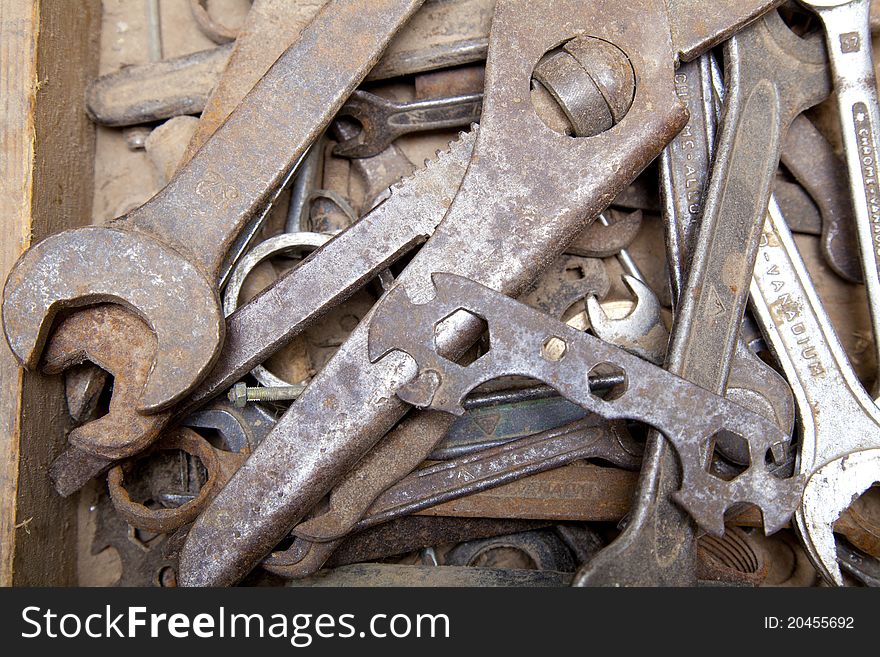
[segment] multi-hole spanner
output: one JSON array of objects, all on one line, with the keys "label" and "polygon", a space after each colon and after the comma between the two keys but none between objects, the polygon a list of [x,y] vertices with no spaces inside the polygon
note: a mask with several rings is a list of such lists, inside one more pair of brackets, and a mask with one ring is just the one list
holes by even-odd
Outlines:
[{"label": "multi-hole spanner", "polygon": [[[689,2],[650,2],[636,8],[601,2],[587,5],[556,2],[550,7],[512,1],[497,4],[490,44],[481,127],[474,155],[460,189],[441,225],[397,280],[417,302],[432,295],[430,273],[449,269],[509,294],[515,294],[662,149],[682,125],[686,116],[672,89],[673,67],[678,54],[691,59],[776,3],[721,3],[709,20]],[[417,373],[403,356],[390,356],[376,366],[368,363],[365,319],[195,524],[181,554],[181,581],[189,585],[232,583],[249,571],[351,466],[399,419],[408,407],[396,398],[395,391]],[[631,105],[618,124],[593,137],[573,138],[552,132],[536,113],[529,99],[533,68],[545,53],[574,39],[587,70],[598,64],[604,75],[601,90],[594,86],[585,102],[594,102],[605,92],[615,104]],[[458,315],[438,339],[454,356],[480,335],[479,323]],[[327,415],[328,400],[338,412]],[[616,175],[605,175],[608,161]],[[532,27],[524,32],[516,26],[525,23]]]}]

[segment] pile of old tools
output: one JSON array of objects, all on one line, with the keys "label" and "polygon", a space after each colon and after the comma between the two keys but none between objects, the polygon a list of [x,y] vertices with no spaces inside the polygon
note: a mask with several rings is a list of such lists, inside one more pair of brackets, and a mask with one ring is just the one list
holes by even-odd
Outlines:
[{"label": "pile of old tools", "polygon": [[[233,44],[103,76],[88,91],[88,112],[104,126],[154,125],[146,146],[183,124],[186,138],[164,168],[170,180],[150,201],[105,225],[63,231],[29,248],[6,280],[2,311],[6,339],[24,366],[65,376],[69,407],[78,424],[49,472],[60,494],[70,495],[95,478],[106,479],[108,493],[99,499],[93,550],[117,549],[125,585],[229,585],[234,583],[504,585],[880,584],[880,411],[858,377],[811,278],[820,269],[850,289],[863,280],[873,335],[880,331],[880,210],[876,128],[880,125],[867,0],[553,0],[333,0],[318,2],[256,0]],[[818,247],[802,257],[791,231],[816,236],[797,240]]]}]

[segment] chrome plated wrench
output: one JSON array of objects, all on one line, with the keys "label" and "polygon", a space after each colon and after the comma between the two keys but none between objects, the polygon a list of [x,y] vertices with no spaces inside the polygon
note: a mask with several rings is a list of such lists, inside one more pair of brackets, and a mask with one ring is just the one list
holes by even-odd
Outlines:
[{"label": "chrome plated wrench", "polygon": [[833,523],[855,498],[880,478],[880,411],[858,379],[821,303],[789,230],[775,202],[771,200],[751,287],[753,309],[768,343],[781,365],[792,387],[798,408],[802,442],[798,470],[806,479],[803,501],[794,515],[795,525],[815,566],[827,580],[838,585],[843,585],[832,527]]}]

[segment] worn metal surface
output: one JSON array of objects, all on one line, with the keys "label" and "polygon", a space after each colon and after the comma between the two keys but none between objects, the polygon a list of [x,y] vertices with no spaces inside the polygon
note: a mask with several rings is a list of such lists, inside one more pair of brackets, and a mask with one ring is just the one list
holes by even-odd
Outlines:
[{"label": "worn metal surface", "polygon": [[[330,3],[302,34],[302,38],[281,57],[212,138],[160,193],[146,204],[108,225],[62,232],[36,245],[22,256],[8,278],[4,291],[3,320],[8,343],[22,363],[34,367],[58,309],[111,300],[136,310],[158,335],[158,352],[137,407],[153,414],[169,407],[202,379],[219,354],[225,325],[218,318],[219,305],[214,283],[228,247],[266,200],[372,66],[392,36],[420,4],[418,0],[385,0],[376,3]],[[302,94],[286,82],[290,75],[310,82],[310,94]],[[283,140],[266,139],[270,134],[283,135]],[[120,343],[131,339],[119,334]]]},{"label": "worn metal surface", "polygon": [[190,429],[178,428],[166,434],[156,445],[156,450],[179,450],[197,457],[207,472],[207,480],[203,483],[195,496],[174,508],[150,508],[132,498],[124,486],[124,479],[129,466],[118,465],[111,469],[107,477],[108,490],[116,512],[131,526],[157,533],[168,533],[193,521],[215,493],[228,479],[242,461],[241,455],[214,449],[207,441]]},{"label": "worn metal surface", "polygon": [[864,585],[870,587],[880,587],[880,560],[860,552],[842,540],[838,540],[837,549],[840,565],[843,571]]},{"label": "worn metal surface", "polygon": [[454,547],[444,558],[443,565],[479,567],[496,567],[500,565],[511,567],[511,561],[524,568],[542,571],[573,572],[576,566],[573,554],[564,542],[551,530],[541,529],[462,542]]},{"label": "worn metal surface", "polygon": [[119,558],[121,573],[114,586],[125,587],[166,586],[176,586],[176,559],[170,557],[165,553],[169,543],[168,537],[164,535],[136,531],[115,513],[109,496],[105,491],[101,491],[92,511],[95,518],[95,532],[90,545],[90,554],[95,555],[111,548]]},{"label": "worn metal surface", "polygon": [[880,486],[874,485],[853,502],[834,524],[834,531],[844,535],[851,544],[860,550],[876,558],[880,558]]},{"label": "worn metal surface", "polygon": [[640,230],[642,223],[642,214],[641,209],[626,213],[612,210],[608,213],[610,217],[609,226],[597,221],[589,225],[566,249],[568,253],[587,257],[602,258],[613,256],[630,245]]},{"label": "worn metal surface", "polygon": [[[227,318],[224,348],[214,369],[177,409],[175,415],[180,417],[224,391],[330,309],[344,300],[379,272],[431,234],[444,215],[461,181],[472,151],[476,132],[461,135],[451,148],[423,169],[394,187],[390,197],[349,229],[315,251],[297,267],[281,277],[271,286]],[[52,466],[57,489],[72,492],[110,466],[110,462],[85,455],[81,450],[63,454],[58,466]],[[146,425],[143,431],[155,435],[170,420],[167,414],[156,414],[137,419]],[[136,413],[134,406],[119,409],[117,426],[126,427]],[[71,471],[62,475],[65,468]]]},{"label": "worn metal surface", "polygon": [[[168,412],[146,417],[133,411],[141,394],[157,349],[157,342],[150,329],[141,319],[116,304],[104,304],[92,308],[88,314],[75,313],[61,322],[46,348],[43,361],[43,370],[48,373],[59,373],[71,366],[85,362],[93,363],[114,376],[113,391],[107,414],[74,428],[68,435],[68,441],[79,449],[107,459],[123,458],[140,451],[158,437],[163,421],[168,421]],[[119,335],[132,336],[131,345],[119,340]]]},{"label": "worn metal surface", "polygon": [[[649,162],[680,127],[685,115],[670,90],[673,60],[669,37],[643,19],[648,11],[664,21],[664,6],[632,7],[554,3],[552,10],[519,1],[499,5],[493,25],[481,128],[473,161],[445,220],[397,281],[415,292],[417,283],[426,294],[430,289],[429,274],[454,259],[458,273],[470,274],[509,293],[518,293],[542,266],[552,260],[587,222]],[[182,580],[189,584],[230,583],[242,577],[381,435],[401,416],[407,407],[393,396],[395,389],[415,373],[401,358],[386,359],[380,367],[367,364],[365,327],[363,322],[310,386],[193,527],[181,556]],[[589,139],[571,139],[548,130],[528,103],[532,64],[550,47],[583,29],[613,40],[629,57],[644,83],[637,91],[631,110],[613,130]],[[477,337],[472,329],[451,331],[449,343],[457,352]],[[236,490],[245,488],[265,501],[255,513]],[[330,397],[347,412],[329,418],[320,409]],[[610,178],[599,170],[611,152],[617,164],[617,174]],[[517,203],[519,218],[511,231],[509,207]],[[279,477],[266,478],[266,471],[279,472]],[[518,28],[525,23],[533,27],[526,32]]]},{"label": "worn metal surface", "polygon": [[347,138],[336,145],[334,153],[342,157],[359,158],[375,156],[383,151],[395,140],[404,135],[416,132],[465,127],[472,123],[479,122],[483,97],[481,93],[470,94],[443,98],[434,98],[401,103],[392,101],[362,90],[356,90],[342,107],[338,116],[353,119],[360,124],[361,129],[355,136]]},{"label": "worn metal surface", "polygon": [[[416,515],[440,518],[527,519],[537,520],[550,519],[561,521],[618,521],[626,514],[637,477],[633,472],[612,468],[576,463],[515,479],[507,483],[463,496],[418,511]],[[313,573],[324,565],[346,539],[317,542],[296,538],[289,550],[274,553],[263,562],[263,567],[273,573],[286,577],[303,577]],[[375,531],[385,525],[375,525]]]},{"label": "worn metal surface", "polygon": [[354,564],[316,573],[313,577],[293,580],[287,585],[296,587],[305,586],[346,587],[351,586],[372,587],[559,587],[568,585],[572,576],[567,573],[521,569],[482,568],[457,566],[416,566],[393,564]]},{"label": "worn metal surface", "polygon": [[629,314],[622,318],[616,319],[609,318],[602,308],[597,297],[589,296],[586,305],[592,331],[598,337],[646,360],[660,366],[665,358],[669,338],[669,334],[662,320],[660,303],[656,295],[644,282],[630,275],[623,275],[624,285],[635,295],[635,305]]},{"label": "worn metal surface", "polygon": [[[740,326],[747,297],[747,286],[754,264],[762,219],[781,148],[781,139],[788,124],[803,109],[824,99],[830,88],[821,41],[797,38],[774,12],[732,38],[725,45],[726,81],[727,89],[716,161],[705,197],[703,213],[689,270],[679,267],[672,271],[685,276],[667,362],[667,369],[718,393],[724,393],[736,351]],[[694,584],[695,530],[669,502],[667,497],[680,484],[679,468],[658,434],[651,434],[648,441],[635,513],[621,536],[577,576],[578,584]],[[690,72],[693,78],[685,93],[699,100],[693,106],[702,110],[702,122],[715,118],[705,94],[711,61]],[[669,259],[687,251],[687,230],[670,229],[666,242],[674,247]],[[694,214],[689,206],[666,196],[666,205],[671,219],[683,222]],[[742,441],[722,438],[722,447],[743,462]],[[697,122],[693,134],[705,140],[697,150],[712,155],[707,136],[713,133]],[[790,404],[777,410],[776,420],[787,432],[791,421]],[[672,171],[666,173],[666,180],[686,184],[677,188],[685,193],[688,178]],[[681,159],[673,152],[670,167],[680,166]],[[694,188],[701,188],[696,177]]]},{"label": "worn metal surface", "polygon": [[[863,278],[856,234],[856,224],[844,166],[828,141],[805,116],[799,116],[792,123],[784,139],[781,159],[792,174],[806,189],[819,208],[822,216],[822,235],[821,248],[826,261],[833,270],[848,281],[861,282]],[[784,213],[787,209],[780,204]]]},{"label": "worn metal surface", "polygon": [[200,30],[214,42],[220,44],[228,43],[235,40],[239,33],[238,29],[228,27],[210,15],[207,6],[207,0],[189,0],[189,4],[191,12]]},{"label": "worn metal surface", "polygon": [[[226,45],[152,64],[128,66],[98,78],[88,87],[86,106],[91,117],[101,125],[122,126],[153,122],[183,114],[199,114],[204,110],[230,59],[234,45]],[[485,59],[494,0],[429,0],[389,45],[380,61],[367,75],[367,79],[380,80],[479,61]],[[298,14],[293,2],[284,0],[277,5],[284,8],[286,16]],[[290,35],[293,23],[289,20],[272,27],[280,33]],[[265,63],[264,72],[274,59]],[[276,4],[272,3],[264,3],[271,8]],[[244,87],[245,92],[254,84]]]},{"label": "worn metal surface", "polygon": [[727,39],[747,25],[780,4],[784,0],[721,0],[713,3],[711,12],[706,12],[703,0],[666,0],[674,49],[684,62],[692,60],[710,48]]},{"label": "worn metal surface", "polygon": [[125,67],[111,73],[100,76],[89,85],[86,96],[86,110],[95,122],[108,126],[126,126],[158,121],[180,115],[197,114],[201,112],[209,95],[225,68],[232,50],[232,46],[225,46],[153,63]]},{"label": "worn metal surface", "polygon": [[[682,485],[674,497],[706,531],[722,535],[724,511],[736,502],[751,502],[762,509],[768,534],[782,527],[799,499],[802,481],[777,479],[770,475],[764,457],[780,460],[777,448],[788,440],[784,433],[766,420],[611,345],[566,326],[461,276],[437,273],[432,276],[436,294],[431,301],[413,304],[402,287],[395,288],[383,299],[370,325],[369,357],[375,362],[394,351],[403,351],[416,361],[418,377],[398,389],[397,396],[414,405],[461,415],[461,400],[476,386],[491,379],[516,374],[537,378],[587,409],[612,419],[637,419],[659,429],[676,448],[682,465]],[[487,321],[495,348],[465,368],[437,353],[434,334],[437,323],[463,309]],[[750,465],[733,481],[723,481],[706,471],[705,459],[722,429],[749,441]],[[622,389],[613,389],[603,398],[594,395],[579,380],[584,373],[603,368],[623,371],[627,379]],[[558,353],[548,351],[552,340],[562,343]],[[410,318],[402,331],[401,318]]]},{"label": "worn metal surface", "polygon": [[789,222],[789,226],[793,232],[812,235],[822,235],[823,219],[818,208],[807,192],[799,183],[785,180],[778,171],[773,186],[773,193],[781,209]]},{"label": "worn metal surface", "polygon": [[550,525],[550,521],[532,520],[406,516],[347,537],[325,563],[329,567],[369,561],[374,561],[441,544],[450,544],[538,529]]},{"label": "worn metal surface", "polygon": [[[867,290],[869,311],[874,337],[873,345],[877,362],[880,362],[880,255],[878,251],[878,191],[876,163],[879,144],[877,134],[880,127],[880,109],[869,27],[870,0],[800,0],[801,4],[813,8],[825,30],[844,147],[844,157],[849,175],[849,188],[853,208],[864,282]],[[880,376],[874,383],[873,394],[877,397],[880,393]]]},{"label": "worn metal surface", "polygon": [[242,408],[225,401],[216,401],[206,407],[192,413],[182,420],[182,424],[189,427],[216,431],[221,441],[220,448],[237,453],[244,450],[250,451],[265,438],[277,421],[277,415],[260,404],[249,404]]},{"label": "worn metal surface", "polygon": [[528,291],[518,297],[520,301],[555,318],[561,318],[566,311],[577,302],[589,297],[605,298],[610,288],[610,281],[603,263],[598,259],[567,254],[563,254],[547,267],[535,280]]},{"label": "worn metal surface", "polygon": [[584,417],[586,413],[581,407],[559,396],[548,387],[553,396],[542,399],[527,399],[495,404],[476,408],[468,404],[466,414],[453,423],[441,441],[428,456],[428,460],[448,460],[484,449],[501,445],[516,439],[560,426]]},{"label": "worn metal surface", "polygon": [[697,575],[700,580],[720,581],[750,586],[758,586],[766,579],[769,568],[763,551],[753,545],[749,534],[734,526],[726,526],[724,537],[704,536],[698,542],[698,564]]},{"label": "worn metal surface", "polygon": [[[296,256],[313,251],[327,243],[332,237],[323,233],[303,232],[279,234],[263,241],[247,252],[238,262],[232,272],[223,294],[223,312],[228,318],[238,307],[239,295],[245,280],[254,268],[262,262],[279,255]],[[274,375],[262,365],[257,365],[251,372],[255,379],[264,386],[286,386],[292,384]]]},{"label": "worn metal surface", "polygon": [[806,481],[803,499],[794,517],[794,523],[815,566],[828,581],[839,585],[843,583],[838,563],[832,525],[853,500],[880,478],[880,412],[857,378],[821,304],[789,231],[775,204],[771,201],[751,289],[755,314],[762,327],[767,341],[791,384],[799,411],[798,418],[802,442],[798,467]]},{"label": "worn metal surface", "polygon": [[499,485],[532,474],[554,468],[579,459],[598,458],[628,469],[635,469],[639,464],[640,448],[620,425],[606,422],[593,415],[569,424],[495,447],[416,470],[388,487],[368,506],[353,509],[346,516],[344,504],[331,498],[331,511],[301,523],[292,532],[297,536],[311,540],[323,541],[340,538],[356,527],[361,529],[453,499]]}]

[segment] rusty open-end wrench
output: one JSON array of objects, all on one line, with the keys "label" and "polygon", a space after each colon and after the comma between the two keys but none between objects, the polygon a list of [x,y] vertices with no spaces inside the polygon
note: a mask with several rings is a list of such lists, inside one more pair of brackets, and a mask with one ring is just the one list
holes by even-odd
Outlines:
[{"label": "rusty open-end wrench", "polygon": [[880,412],[857,378],[813,286],[790,232],[775,203],[771,200],[751,288],[753,308],[768,342],[790,381],[798,407],[802,441],[798,470],[807,478],[802,502],[794,516],[795,525],[814,564],[827,581],[842,585],[832,524],[857,496],[880,479]]},{"label": "rusty open-end wrench", "polygon": [[[7,279],[3,302],[3,320],[6,337],[20,363],[36,368],[57,311],[105,302],[121,303],[141,317],[156,335],[158,349],[138,404],[140,410],[151,414],[168,408],[202,379],[216,359],[223,342],[224,324],[216,288],[217,276],[228,246],[263,204],[378,59],[391,37],[421,4],[421,0],[330,2],[303,32],[300,40],[285,52],[218,131],[162,191],[144,205],[108,225],[63,231],[33,246],[20,258]],[[308,94],[295,82],[307,80]],[[119,334],[119,342],[132,339]]]},{"label": "rusty open-end wrench", "polygon": [[[688,201],[700,203],[700,195],[688,195],[688,171],[668,172],[686,183],[675,186],[684,199],[666,198],[671,215],[680,217],[671,225],[669,260],[682,258],[695,229],[696,239],[689,271],[680,265],[672,270],[685,276],[667,362],[668,369],[719,394],[725,392],[737,351],[740,329],[766,206],[786,127],[799,112],[823,100],[831,89],[821,39],[802,40],[787,28],[778,14],[773,13],[727,42],[725,49],[727,88],[718,150],[699,227],[682,230],[692,223],[686,215],[693,215]],[[668,499],[678,486],[680,472],[669,450],[652,434],[647,445],[638,495],[629,523],[619,538],[593,559],[574,581],[582,585],[686,585],[695,582],[695,530]],[[782,412],[775,422],[791,427],[791,403],[769,410]],[[692,167],[704,176],[707,156],[695,154]],[[691,86],[693,97],[706,92],[706,83]],[[705,110],[704,121],[715,120],[711,109]],[[748,378],[741,388],[757,388]],[[734,452],[738,442],[729,440],[726,445]],[[712,108],[705,97],[697,106]],[[705,127],[694,127],[695,132],[705,133]]]},{"label": "rusty open-end wrench", "polygon": [[[412,295],[431,294],[430,273],[454,265],[456,273],[468,275],[508,294],[516,294],[662,149],[684,122],[685,115],[671,88],[676,53],[692,58],[777,3],[771,2],[721,2],[708,20],[698,9],[699,3],[650,1],[634,8],[608,1],[539,3],[509,0],[497,4],[490,44],[485,101],[474,158],[447,217],[398,280]],[[400,418],[407,408],[394,392],[417,373],[404,357],[386,357],[379,366],[368,363],[366,318],[194,525],[181,554],[181,582],[188,585],[230,584],[245,575],[366,451]],[[529,101],[531,70],[547,51],[578,36],[609,44],[606,52],[623,54],[639,80],[629,111],[615,127],[593,137],[575,139],[555,133],[542,122]],[[440,341],[459,354],[479,335],[479,324],[456,318]]]}]

